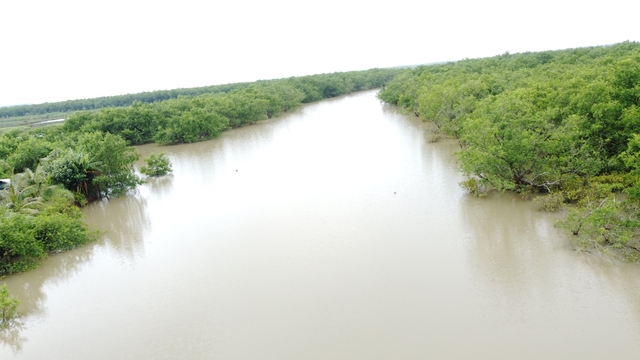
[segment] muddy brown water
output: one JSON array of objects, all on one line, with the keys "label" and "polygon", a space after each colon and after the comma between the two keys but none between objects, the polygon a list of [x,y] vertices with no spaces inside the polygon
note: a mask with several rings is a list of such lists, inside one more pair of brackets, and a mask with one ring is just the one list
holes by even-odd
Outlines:
[{"label": "muddy brown water", "polygon": [[517,196],[495,194],[484,200],[467,196],[457,184],[462,180],[454,159],[455,141],[430,142],[425,124],[377,100],[373,90],[311,104],[285,116],[227,132],[215,140],[195,144],[157,148],[150,144],[139,148],[143,155],[163,150],[173,163],[174,175],[152,180],[129,197],[94,203],[84,209],[89,223],[107,233],[100,241],[47,259],[37,270],[4,278],[13,294],[21,298],[22,325],[0,334],[0,358],[44,359],[639,359],[640,349],[640,266],[607,262],[594,255],[574,252],[564,233],[552,225],[557,215],[543,214]]}]

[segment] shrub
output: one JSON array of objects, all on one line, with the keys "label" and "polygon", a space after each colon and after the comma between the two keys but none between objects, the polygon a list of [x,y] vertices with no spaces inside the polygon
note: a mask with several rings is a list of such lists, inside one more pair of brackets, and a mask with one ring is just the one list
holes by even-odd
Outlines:
[{"label": "shrub", "polygon": [[[73,216],[69,214],[57,213],[42,214],[35,219],[34,236],[42,245],[45,251],[50,252],[58,252],[72,249],[95,239],[95,235],[89,231],[88,227],[82,220],[80,215]],[[75,207],[70,209],[80,214],[80,211]]]},{"label": "shrub", "polygon": [[47,256],[43,248],[42,244],[35,239],[34,234],[34,222],[33,217],[23,214],[7,211],[3,214],[0,213],[0,275],[5,275],[17,272],[26,271],[35,268],[41,259]]},{"label": "shrub", "polygon": [[169,160],[164,153],[156,154],[151,153],[149,157],[145,159],[146,165],[141,168],[141,173],[142,173],[150,177],[155,177],[167,175],[168,173],[172,172],[172,168]]},{"label": "shrub", "polygon": [[473,195],[477,197],[486,197],[488,189],[481,181],[475,178],[468,178],[470,179],[460,182],[459,184],[462,188],[466,190]]},{"label": "shrub", "polygon": [[17,316],[17,308],[20,302],[16,299],[11,296],[7,287],[4,283],[0,288],[0,328],[8,326],[13,319]]},{"label": "shrub", "polygon": [[533,200],[539,210],[550,212],[556,212],[562,208],[564,201],[564,195],[560,192],[551,193],[546,195],[537,197]]}]

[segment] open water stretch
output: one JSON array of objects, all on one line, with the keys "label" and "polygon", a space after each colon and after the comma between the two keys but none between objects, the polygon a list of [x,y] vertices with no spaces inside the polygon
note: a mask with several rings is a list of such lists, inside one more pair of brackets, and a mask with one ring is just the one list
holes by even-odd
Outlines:
[{"label": "open water stretch", "polygon": [[310,104],[279,118],[226,132],[213,141],[171,147],[141,146],[142,155],[164,151],[173,163],[174,175],[151,180],[136,193],[124,198],[93,203],[84,209],[89,223],[107,233],[98,242],[48,258],[37,270],[4,278],[13,294],[22,300],[23,326],[1,334],[0,359],[30,359],[468,359],[637,359],[640,354],[640,266],[603,260],[596,255],[574,252],[565,233],[552,225],[557,216],[537,211],[533,205],[512,194],[495,194],[480,200],[464,193],[453,154],[459,145],[454,141],[429,142],[428,125],[377,100],[373,90]]}]

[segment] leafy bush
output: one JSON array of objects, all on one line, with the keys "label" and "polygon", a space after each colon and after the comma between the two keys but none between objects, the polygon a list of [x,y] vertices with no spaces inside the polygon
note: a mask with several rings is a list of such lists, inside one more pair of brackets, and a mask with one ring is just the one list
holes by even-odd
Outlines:
[{"label": "leafy bush", "polygon": [[42,214],[35,219],[34,224],[34,236],[37,241],[41,243],[45,251],[50,252],[58,252],[72,249],[95,239],[95,233],[89,231],[88,227],[82,220],[82,214],[78,208],[70,207],[68,213],[52,213]]},{"label": "leafy bush", "polygon": [[475,178],[470,178],[466,180],[459,183],[459,185],[473,195],[477,197],[487,197],[487,189],[485,185],[479,180]]},{"label": "leafy bush", "polygon": [[461,149],[457,153],[460,168],[469,179],[460,184],[471,193],[481,197],[485,187],[502,191],[515,191],[524,195],[546,193],[550,195],[536,197],[534,201],[544,211],[558,211],[566,201],[575,205],[562,223],[585,249],[624,255],[628,259],[640,259],[640,76],[640,42],[626,42],[609,46],[499,56],[417,67],[395,77],[378,93],[380,99],[397,105],[425,120],[431,121],[442,133],[459,139]]},{"label": "leafy bush", "polygon": [[172,172],[172,168],[169,160],[164,153],[156,154],[152,153],[149,157],[145,159],[146,165],[141,168],[141,173],[142,173],[150,177],[155,177],[167,175],[168,173]]},{"label": "leafy bush", "polygon": [[638,260],[640,253],[640,206],[637,202],[619,201],[612,196],[597,202],[590,202],[584,207],[572,209],[564,220],[558,222],[561,226],[571,231],[574,236],[574,241],[579,248],[586,251],[594,250],[599,253],[604,253],[621,256],[627,260],[634,261]]},{"label": "leafy bush", "polygon": [[7,287],[4,283],[0,288],[0,328],[8,326],[13,319],[17,316],[17,308],[20,302],[16,299],[11,296]]},{"label": "leafy bush", "polygon": [[542,196],[538,196],[533,200],[539,210],[550,212],[555,212],[559,211],[562,207],[564,202],[564,198],[563,194],[559,192],[549,194]]},{"label": "leafy bush", "polygon": [[19,213],[15,213],[11,211],[4,211],[0,216],[0,275],[5,275],[17,272],[21,272],[35,268],[41,259],[45,258],[46,254],[41,243],[37,241],[34,235],[33,217]]},{"label": "leafy bush", "polygon": [[82,212],[75,206],[66,204],[67,200],[59,200],[50,205],[46,209],[35,216],[15,212],[0,207],[0,276],[30,270],[36,267],[42,259],[46,257],[48,253],[54,253],[71,249],[84,244],[97,238],[98,233],[89,230],[88,226],[83,221]]}]

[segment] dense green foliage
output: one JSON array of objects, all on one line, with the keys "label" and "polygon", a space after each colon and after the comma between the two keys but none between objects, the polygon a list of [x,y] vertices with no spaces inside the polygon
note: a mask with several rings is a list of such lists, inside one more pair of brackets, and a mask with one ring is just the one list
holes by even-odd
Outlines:
[{"label": "dense green foliage", "polygon": [[402,70],[395,69],[373,69],[366,71],[317,75],[277,80],[263,81],[239,86],[230,91],[194,96],[185,96],[160,102],[147,104],[137,102],[128,107],[108,108],[92,112],[87,111],[74,113],[64,124],[65,131],[73,132],[77,131],[86,132],[97,131],[120,135],[132,145],[154,142],[161,144],[189,143],[214,138],[226,129],[242,126],[273,117],[297,108],[302,104],[355,91],[380,87]]},{"label": "dense green foliage", "polygon": [[[154,141],[161,144],[189,143],[214,138],[226,129],[250,124],[276,116],[299,107],[302,103],[381,86],[400,71],[392,69],[373,69],[360,72],[328,74],[244,84],[236,84],[190,90],[185,89],[169,94],[158,92],[129,96],[95,99],[92,105],[82,105],[82,100],[62,103],[20,108],[25,111],[69,111],[81,106],[91,109],[106,105],[132,105],[124,107],[109,107],[94,111],[83,111],[72,114],[64,125],[35,128],[11,128],[0,133],[0,178],[10,178],[10,182],[0,193],[0,275],[33,269],[47,254],[67,250],[83,244],[95,238],[95,233],[88,230],[75,203],[81,205],[98,198],[120,196],[143,182],[135,172],[134,163],[140,158],[137,150],[130,146]],[[172,171],[166,155],[151,155],[142,171],[149,176],[159,176]],[[0,117],[11,112],[11,107],[0,110]]]},{"label": "dense green foliage", "polygon": [[4,206],[0,208],[0,275],[24,271],[34,268],[49,253],[70,249],[83,244],[95,238],[93,234],[82,220],[82,213],[73,203],[74,198],[70,191],[51,184],[48,176],[40,165],[34,172],[28,169],[23,173],[19,173],[12,176],[10,185],[4,189],[0,191],[0,201]]},{"label": "dense green foliage", "polygon": [[193,88],[166,90],[162,90],[132,94],[85,99],[69,100],[61,102],[37,104],[38,105],[20,105],[0,108],[0,120],[15,117],[44,114],[57,113],[58,116],[63,113],[86,110],[94,110],[109,107],[121,107],[128,106],[136,102],[147,103],[157,102],[175,98],[182,96],[194,96],[213,93],[228,92],[236,88],[248,85],[248,83],[236,83],[234,84],[218,85]]},{"label": "dense green foliage", "polygon": [[146,165],[141,167],[140,172],[150,177],[157,177],[166,175],[172,172],[172,168],[169,160],[164,153],[156,154],[152,153],[145,159]]},{"label": "dense green foliage", "polygon": [[539,202],[543,208],[554,210],[564,203],[576,203],[564,223],[577,236],[579,244],[598,249],[614,249],[630,258],[637,258],[640,253],[640,224],[638,214],[640,134],[640,44],[628,42],[610,46],[496,56],[496,57],[420,67],[406,71],[388,84],[378,95],[383,100],[400,106],[428,121],[432,121],[440,133],[459,139],[461,150],[457,153],[461,169],[470,178],[462,185],[478,195],[489,189],[512,190],[524,193],[538,192],[548,194]]},{"label": "dense green foliage", "polygon": [[12,320],[17,316],[17,308],[20,303],[19,301],[11,296],[7,287],[4,283],[0,288],[0,328],[3,328],[9,325]]},{"label": "dense green foliage", "polygon": [[[248,114],[242,114],[243,103],[236,100],[247,100],[253,104],[253,97],[250,93],[244,93],[242,89],[251,88],[266,91],[270,108],[265,117],[276,116],[280,112],[299,106],[299,100],[305,103],[352,92],[381,86],[399,71],[395,69],[373,69],[365,71],[316,75],[278,80],[268,80],[251,83],[239,83],[193,88],[166,90],[88,99],[72,100],[62,102],[4,107],[0,107],[0,127],[13,126],[51,119],[67,118],[76,111],[93,111],[109,108],[124,108],[135,104],[144,105],[158,103],[173,99],[198,97],[202,95],[233,94],[231,101],[237,105],[231,111],[242,119]],[[135,126],[145,124],[149,119],[131,109],[128,111],[112,111],[99,115],[100,122],[116,121],[111,126],[128,128],[133,132],[144,129]],[[153,139],[143,134],[131,134],[133,144],[148,142]],[[275,101],[282,101],[280,110],[275,109]],[[252,111],[262,111],[261,104]],[[140,111],[147,111],[149,107],[141,106]],[[273,86],[282,87],[274,90]],[[238,126],[232,122],[231,126]],[[262,118],[261,114],[257,117]]]}]

